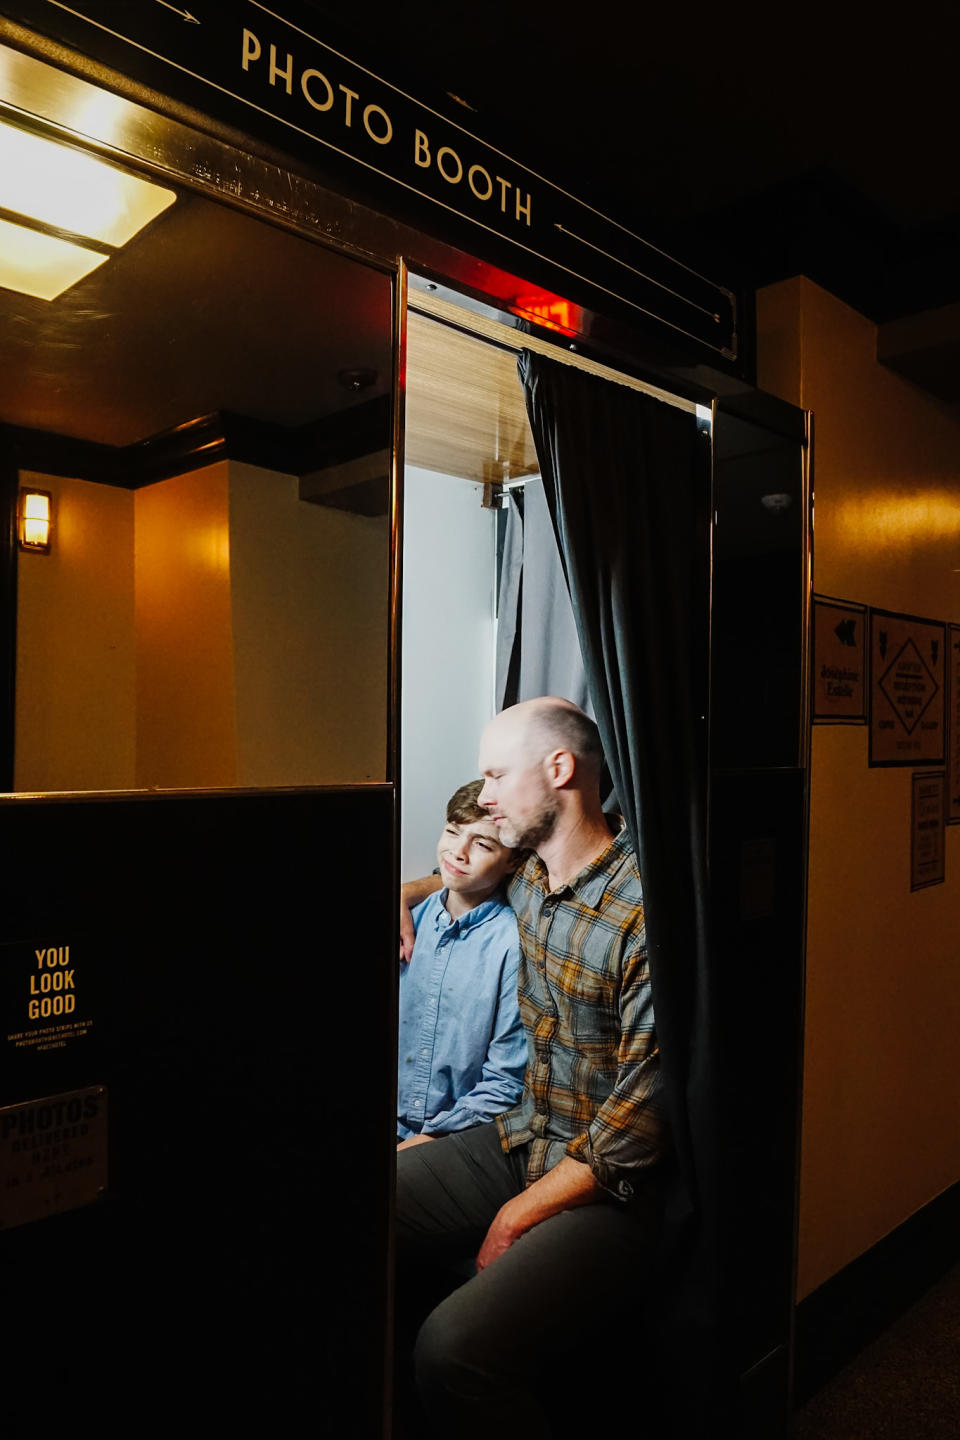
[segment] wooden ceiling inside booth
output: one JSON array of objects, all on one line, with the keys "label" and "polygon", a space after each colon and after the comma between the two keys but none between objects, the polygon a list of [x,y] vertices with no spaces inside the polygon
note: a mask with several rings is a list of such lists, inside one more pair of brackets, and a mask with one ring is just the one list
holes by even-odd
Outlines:
[{"label": "wooden ceiling inside booth", "polygon": [[513,353],[457,331],[411,310],[408,316],[408,336],[405,453],[406,464],[478,482],[499,482],[540,472]]}]

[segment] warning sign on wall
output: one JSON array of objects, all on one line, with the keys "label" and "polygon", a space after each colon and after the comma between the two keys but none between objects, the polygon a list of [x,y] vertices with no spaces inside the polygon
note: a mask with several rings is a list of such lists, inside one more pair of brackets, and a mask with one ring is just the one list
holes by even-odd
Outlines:
[{"label": "warning sign on wall", "polygon": [[944,762],[945,722],[946,628],[942,622],[873,609],[870,616],[871,685],[870,690],[870,764],[886,766]]}]

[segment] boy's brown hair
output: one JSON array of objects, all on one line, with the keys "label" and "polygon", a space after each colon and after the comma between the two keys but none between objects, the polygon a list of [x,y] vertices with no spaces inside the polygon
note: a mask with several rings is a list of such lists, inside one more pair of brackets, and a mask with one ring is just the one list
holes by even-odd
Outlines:
[{"label": "boy's brown hair", "polygon": [[447,803],[446,816],[447,823],[468,824],[489,818],[488,813],[477,802],[484,783],[481,778],[460,786]]}]

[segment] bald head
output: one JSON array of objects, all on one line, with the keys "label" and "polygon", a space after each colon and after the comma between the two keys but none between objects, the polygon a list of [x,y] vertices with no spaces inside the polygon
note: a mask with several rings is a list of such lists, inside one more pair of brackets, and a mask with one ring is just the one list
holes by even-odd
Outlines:
[{"label": "bald head", "polygon": [[598,729],[594,721],[581,709],[568,700],[558,697],[540,697],[513,705],[500,713],[491,724],[491,728],[500,725],[517,740],[531,760],[538,761],[557,750],[568,751],[574,758],[582,781],[598,783],[603,763],[603,753]]},{"label": "bald head", "polygon": [[602,755],[597,727],[576,705],[558,697],[543,697],[515,705],[497,715],[486,727],[481,738],[480,767],[484,775],[484,787],[478,800],[496,822],[503,844],[535,848],[549,840],[564,823],[575,824],[585,816],[595,818],[601,814],[599,789]]}]

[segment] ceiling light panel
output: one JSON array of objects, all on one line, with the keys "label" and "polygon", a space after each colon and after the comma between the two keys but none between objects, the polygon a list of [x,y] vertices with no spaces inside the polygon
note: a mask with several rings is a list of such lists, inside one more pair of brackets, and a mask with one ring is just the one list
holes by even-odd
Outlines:
[{"label": "ceiling light panel", "polygon": [[108,256],[34,230],[0,220],[0,286],[46,300],[52,300],[103,263]]},{"label": "ceiling light panel", "polygon": [[175,201],[175,193],[117,168],[90,155],[0,121],[0,208],[114,247],[121,246]]}]

